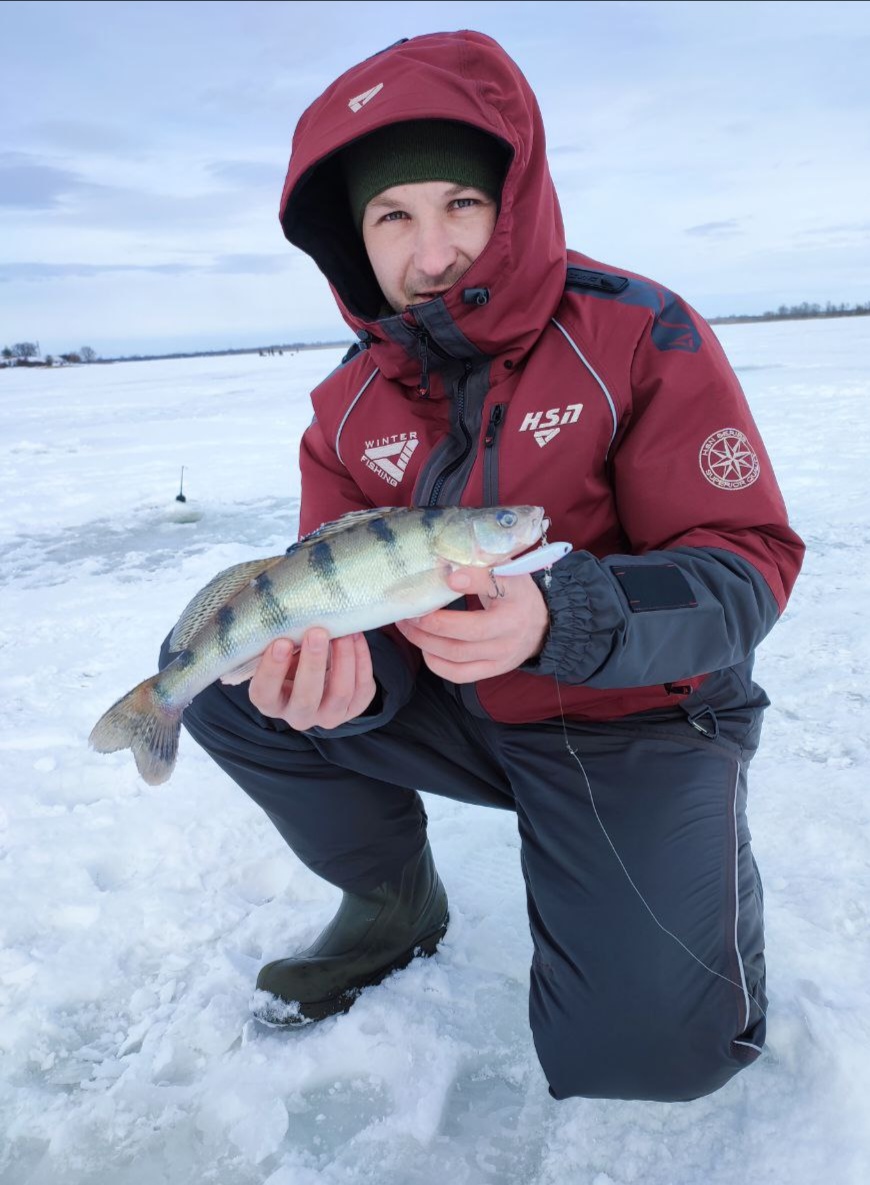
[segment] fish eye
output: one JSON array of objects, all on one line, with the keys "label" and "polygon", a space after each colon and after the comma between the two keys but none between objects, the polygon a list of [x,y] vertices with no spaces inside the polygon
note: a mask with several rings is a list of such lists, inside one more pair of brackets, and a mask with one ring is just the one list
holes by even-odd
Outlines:
[{"label": "fish eye", "polygon": [[496,517],[500,526],[507,528],[513,527],[517,521],[517,517],[516,513],[510,510],[503,510],[498,513]]}]

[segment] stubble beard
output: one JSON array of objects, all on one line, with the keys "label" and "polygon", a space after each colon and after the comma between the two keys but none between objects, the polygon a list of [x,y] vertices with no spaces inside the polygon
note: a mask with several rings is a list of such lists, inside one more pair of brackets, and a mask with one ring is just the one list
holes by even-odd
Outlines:
[{"label": "stubble beard", "polygon": [[401,312],[410,305],[424,303],[435,298],[431,296],[419,296],[421,292],[437,290],[439,295],[451,288],[468,270],[471,265],[471,261],[465,261],[462,265],[458,265],[450,269],[439,277],[420,276],[414,277],[413,283],[404,287],[404,302],[400,309],[390,302],[396,312]]}]

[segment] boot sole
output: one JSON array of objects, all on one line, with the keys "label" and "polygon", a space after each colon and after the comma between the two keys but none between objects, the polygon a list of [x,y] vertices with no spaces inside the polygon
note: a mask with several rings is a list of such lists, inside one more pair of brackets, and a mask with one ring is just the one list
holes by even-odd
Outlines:
[{"label": "boot sole", "polygon": [[279,997],[270,997],[276,1002],[272,1009],[267,1005],[257,1011],[254,1018],[271,1027],[298,1027],[347,1012],[365,988],[376,986],[394,972],[405,969],[415,957],[431,957],[436,951],[447,930],[449,923],[449,913],[438,928],[388,965],[359,980],[336,996],[317,1001],[286,1001]]}]

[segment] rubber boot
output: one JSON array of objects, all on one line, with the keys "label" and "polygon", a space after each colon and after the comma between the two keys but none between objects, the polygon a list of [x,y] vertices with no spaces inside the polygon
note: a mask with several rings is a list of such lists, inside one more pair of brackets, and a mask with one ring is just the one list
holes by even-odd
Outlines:
[{"label": "rubber boot", "polygon": [[432,955],[448,926],[447,898],[428,845],[401,870],[398,880],[385,883],[362,895],[345,892],[336,916],[309,948],[294,956],[266,964],[258,973],[257,988],[271,997],[255,1001],[255,1015],[268,1024],[299,1025],[348,1011],[362,989],[379,983],[392,972],[406,966],[415,955]]}]

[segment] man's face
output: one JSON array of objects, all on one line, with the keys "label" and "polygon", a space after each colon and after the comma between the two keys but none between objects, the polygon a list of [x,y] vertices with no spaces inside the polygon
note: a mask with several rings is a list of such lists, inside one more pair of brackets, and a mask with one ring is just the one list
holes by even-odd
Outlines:
[{"label": "man's face", "polygon": [[440,181],[430,181],[393,186],[378,195],[366,205],[362,230],[366,250],[380,287],[392,308],[399,313],[409,305],[426,302],[450,288],[469,268],[482,252],[491,237],[497,217],[496,201],[483,190]]}]

